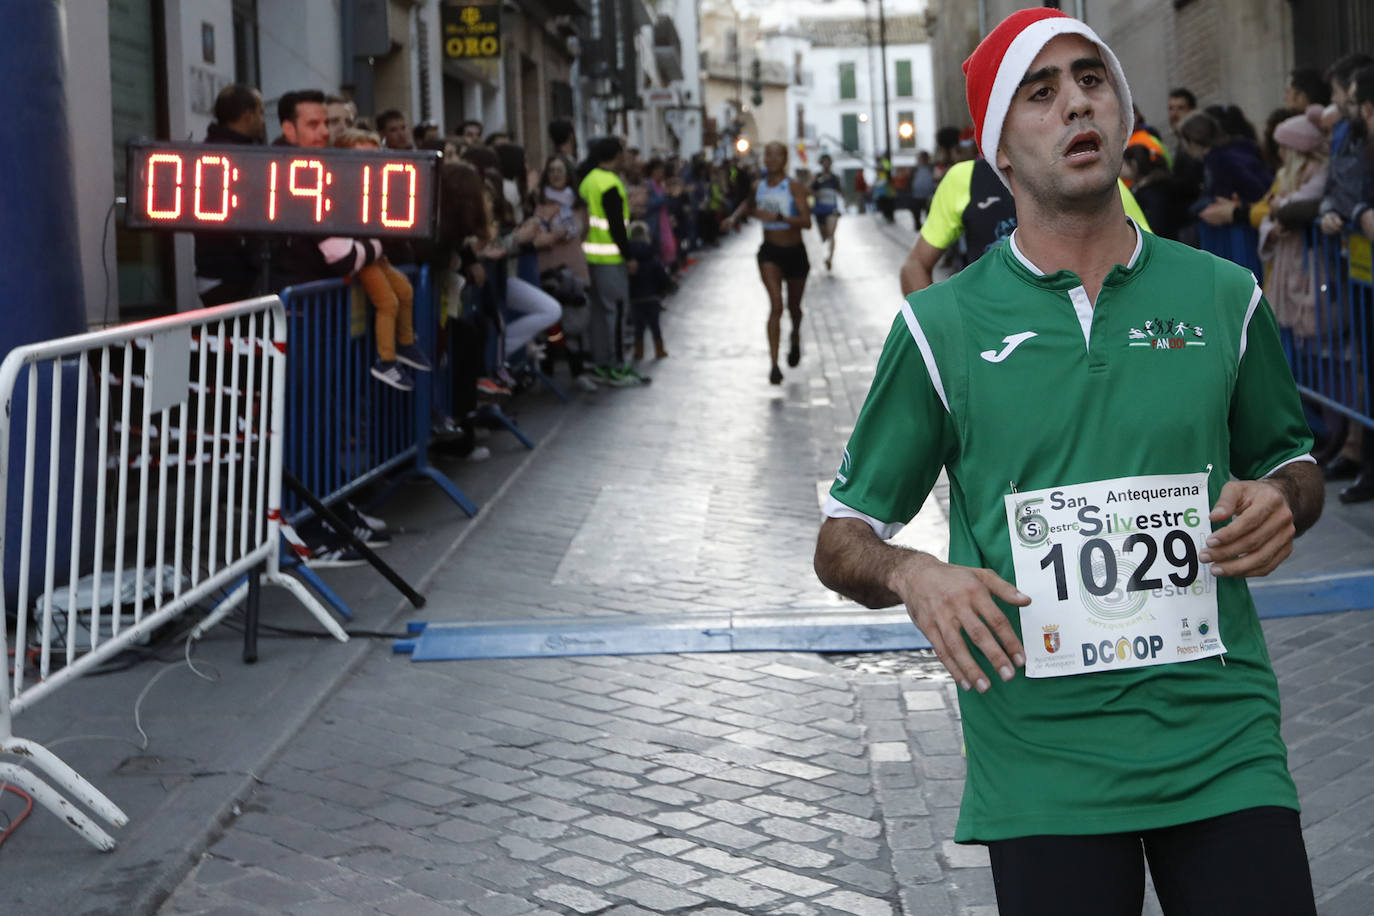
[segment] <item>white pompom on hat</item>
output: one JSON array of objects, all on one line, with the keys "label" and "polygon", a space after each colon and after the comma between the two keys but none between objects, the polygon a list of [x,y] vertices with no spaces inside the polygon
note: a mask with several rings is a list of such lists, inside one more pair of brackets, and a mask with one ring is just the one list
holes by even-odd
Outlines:
[{"label": "white pompom on hat", "polygon": [[[1088,25],[1053,8],[1031,8],[1012,13],[987,35],[963,64],[967,85],[967,98],[980,151],[994,165],[1004,122],[1017,89],[1037,55],[1055,37],[1066,34],[1079,35],[1096,44],[1107,68],[1110,81],[1119,101],[1124,140],[1128,140],[1134,126],[1133,102],[1128,84],[1119,61],[1112,51]],[[998,177],[1010,188],[1007,177],[997,168]]]}]

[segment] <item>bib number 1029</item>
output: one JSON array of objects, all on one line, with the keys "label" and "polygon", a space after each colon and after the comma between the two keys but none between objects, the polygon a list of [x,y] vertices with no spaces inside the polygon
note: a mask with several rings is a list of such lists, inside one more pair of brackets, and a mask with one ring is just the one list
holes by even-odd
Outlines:
[{"label": "bib number 1029", "polygon": [[[1172,584],[1180,588],[1190,586],[1197,580],[1200,568],[1197,550],[1192,538],[1183,531],[1175,530],[1165,534],[1161,545],[1152,534],[1136,533],[1127,536],[1121,546],[1122,557],[1142,555],[1126,584],[1126,592],[1153,591],[1164,587],[1163,578],[1150,576],[1161,553],[1169,569],[1166,576]],[[1094,596],[1103,597],[1117,590],[1119,582],[1119,566],[1116,552],[1111,543],[1101,537],[1084,540],[1079,550],[1078,561],[1081,580],[1085,589]],[[1054,544],[1040,562],[1040,569],[1053,569],[1058,600],[1067,601],[1068,591],[1063,542]]]}]

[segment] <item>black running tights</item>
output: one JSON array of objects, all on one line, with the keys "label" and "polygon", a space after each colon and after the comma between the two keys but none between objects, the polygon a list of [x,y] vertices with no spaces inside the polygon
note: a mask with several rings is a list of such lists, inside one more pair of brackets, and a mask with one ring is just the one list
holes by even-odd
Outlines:
[{"label": "black running tights", "polygon": [[1165,916],[1316,916],[1312,883],[1297,811],[1280,807],[1258,807],[1191,823],[1137,833],[1075,836],[1032,836],[988,843],[1000,916],[1140,916],[1143,905],[1146,858]]}]

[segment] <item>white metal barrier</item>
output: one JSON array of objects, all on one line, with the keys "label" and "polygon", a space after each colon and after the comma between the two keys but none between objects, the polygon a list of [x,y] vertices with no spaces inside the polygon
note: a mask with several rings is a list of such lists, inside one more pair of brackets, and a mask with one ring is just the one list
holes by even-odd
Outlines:
[{"label": "white metal barrier", "polygon": [[[121,827],[128,819],[113,802],[44,747],[13,735],[12,717],[257,568],[264,568],[262,582],[284,586],[341,642],[348,638],[329,612],[297,581],[278,570],[287,328],[281,300],[272,296],[15,348],[0,365],[0,521],[10,522],[7,487],[11,472],[24,474],[17,546],[0,525],[0,557],[18,557],[17,583],[0,571],[0,648],[13,653],[13,675],[0,678],[0,752],[20,757],[105,822]],[[4,762],[0,779],[24,789],[103,851],[114,848],[113,838],[26,767]],[[220,605],[221,610],[247,593],[241,585]],[[41,583],[31,582],[30,568],[41,571]],[[34,680],[25,676],[30,662],[36,667]],[[16,617],[12,641],[7,619]]]}]

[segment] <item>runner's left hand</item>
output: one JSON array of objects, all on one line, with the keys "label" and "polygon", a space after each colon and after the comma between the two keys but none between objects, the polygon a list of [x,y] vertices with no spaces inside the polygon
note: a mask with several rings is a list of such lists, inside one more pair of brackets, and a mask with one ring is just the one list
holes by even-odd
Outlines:
[{"label": "runner's left hand", "polygon": [[1296,531],[1290,506],[1285,492],[1280,483],[1266,479],[1254,481],[1230,481],[1224,485],[1210,516],[1213,524],[1231,519],[1229,524],[1213,533],[1199,558],[1209,564],[1214,575],[1233,577],[1253,577],[1267,575],[1291,554]]}]

